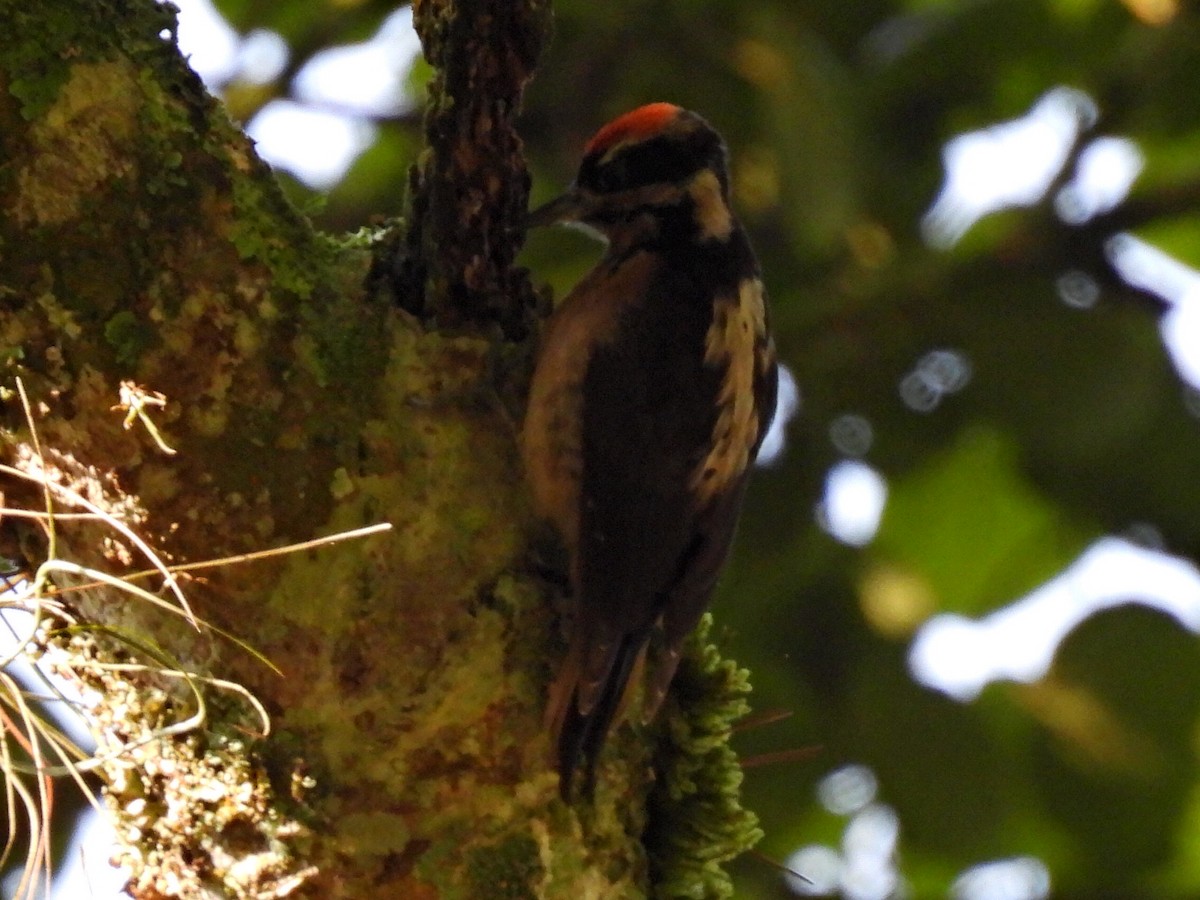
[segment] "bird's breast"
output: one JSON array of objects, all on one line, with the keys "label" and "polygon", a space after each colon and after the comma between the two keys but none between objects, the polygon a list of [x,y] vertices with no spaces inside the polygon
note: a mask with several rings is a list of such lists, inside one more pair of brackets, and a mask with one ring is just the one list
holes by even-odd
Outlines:
[{"label": "bird's breast", "polygon": [[570,551],[578,544],[579,500],[583,467],[582,446],[583,387],[590,361],[597,348],[613,342],[625,311],[645,295],[646,286],[653,280],[658,261],[653,254],[641,251],[615,264],[606,258],[579,283],[550,318],[542,340],[531,384],[522,438],[522,450],[536,512],[556,525]]}]

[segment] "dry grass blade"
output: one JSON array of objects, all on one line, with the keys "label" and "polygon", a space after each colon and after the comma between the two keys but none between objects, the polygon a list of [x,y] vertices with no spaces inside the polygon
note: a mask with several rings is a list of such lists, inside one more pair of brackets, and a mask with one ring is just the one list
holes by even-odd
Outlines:
[{"label": "dry grass blade", "polygon": [[32,898],[44,877],[48,897],[50,885],[50,856],[48,823],[52,814],[52,785],[47,777],[36,774],[37,794],[18,773],[19,763],[13,758],[12,743],[17,743],[33,761],[35,773],[41,764],[41,750],[37,741],[32,739],[31,712],[10,680],[6,676],[0,686],[0,698],[17,713],[19,721],[15,721],[4,708],[0,706],[0,727],[3,731],[3,740],[0,744],[0,769],[5,775],[6,804],[11,831],[0,859],[1,868],[15,847],[15,835],[19,809],[17,803],[19,799],[30,832],[21,877],[12,899]]},{"label": "dry grass blade", "polygon": [[[16,377],[16,384],[27,423],[30,429],[31,439],[38,462],[39,467],[42,472],[46,471],[43,453],[30,402],[22,378]],[[48,481],[43,478],[42,485],[44,506],[49,522],[48,528],[50,541],[49,555],[53,556],[55,549],[55,536],[53,519],[54,507]]]},{"label": "dry grass blade", "polygon": [[9,507],[0,507],[0,516],[9,517],[53,520],[58,521],[86,520],[97,521],[103,521],[103,516],[93,513],[51,513],[35,510],[28,510]]},{"label": "dry grass blade", "polygon": [[52,481],[44,470],[38,476],[5,464],[0,464],[0,473],[6,474],[42,485],[51,493],[75,506],[85,509],[97,516],[128,540],[150,561],[154,570],[164,577],[164,587],[171,591],[191,624],[198,629],[198,624],[182,590],[167,566],[147,543],[123,522],[95,505],[72,489]]},{"label": "dry grass blade", "polygon": [[750,769],[770,765],[808,761],[821,754],[825,748],[820,745],[764,753],[742,758],[740,762],[743,769]]},{"label": "dry grass blade", "polygon": [[[175,565],[168,568],[172,574],[184,573],[250,562],[330,546],[344,541],[363,538],[391,530],[391,523],[384,522],[288,545],[282,547],[214,559]],[[122,589],[126,586],[133,588],[132,582],[160,573],[156,568],[127,574],[118,579],[119,584],[113,584],[112,577],[97,572],[97,579],[68,587],[53,589],[51,595],[56,596],[76,591],[94,588],[106,584]],[[283,672],[273,663],[250,645],[229,632],[203,619],[193,618],[194,623],[210,630],[233,643],[279,675]],[[162,600],[142,591],[139,596],[151,597],[160,605]]]},{"label": "dry grass blade", "polygon": [[[48,575],[55,572],[91,579],[93,584],[102,584],[132,595],[173,615],[185,615],[179,608],[154,594],[123,579],[100,571],[63,560],[51,559],[42,564],[39,568],[35,583],[48,583]],[[198,620],[188,611],[185,616],[191,623],[199,627]]]},{"label": "dry grass blade", "polygon": [[[262,723],[262,732],[255,737],[266,737],[270,732],[270,718],[261,702],[245,687],[235,682],[176,669],[169,669],[133,663],[95,663],[97,667],[109,672],[141,672],[152,673],[157,676],[183,680],[188,682],[194,693],[198,693],[192,682],[205,685],[238,694],[252,707]],[[174,726],[168,726],[153,737],[165,736],[181,729],[185,731],[191,729],[182,727],[185,723],[179,723]]]},{"label": "dry grass blade", "polygon": [[[0,575],[0,621],[11,631],[14,649],[0,657],[0,776],[3,780],[10,833],[0,851],[0,871],[8,861],[17,862],[23,837],[17,823],[29,823],[23,870],[11,900],[32,900],[43,883],[49,897],[51,868],[49,820],[53,811],[54,777],[69,776],[88,801],[100,809],[85,775],[127,757],[141,746],[178,737],[203,727],[207,720],[206,689],[234,694],[250,707],[260,723],[258,738],[270,733],[271,723],[265,707],[250,690],[234,682],[190,671],[146,640],[105,625],[79,622],[59,598],[71,591],[106,588],[187,620],[192,627],[209,629],[237,645],[281,675],[280,670],[247,643],[195,615],[176,576],[326,547],[390,530],[390,523],[375,524],[282,547],[170,567],[121,515],[102,507],[113,505],[107,495],[90,501],[91,482],[71,482],[45,457],[24,383],[16,382],[31,436],[11,464],[0,463],[0,474],[36,485],[42,494],[43,511],[0,506],[0,516],[42,521],[48,538],[45,559],[14,580]],[[117,684],[116,690],[137,690],[154,680],[139,677],[144,674],[186,683],[190,698],[165,706],[182,718],[177,721],[134,722],[134,729],[103,730],[98,751],[86,754],[46,714],[47,704],[56,702],[82,718],[92,709],[88,702],[68,698],[75,685],[58,681],[62,670],[71,673],[86,686]],[[150,568],[121,577],[59,557],[59,529],[82,521],[103,523],[144,557]],[[15,660],[44,653],[54,662],[50,669],[31,666],[38,684],[22,684],[9,667]],[[129,650],[136,662],[113,662],[103,649],[107,641],[76,643],[80,635],[110,638]],[[139,416],[164,452],[171,453],[144,412],[145,400],[141,405],[129,402],[127,424]],[[156,577],[163,579],[159,589],[134,583]],[[19,623],[8,617],[13,612],[28,616]]]},{"label": "dry grass blade", "polygon": [[16,609],[30,614],[30,621],[26,631],[19,634],[13,626],[10,618],[4,618],[5,624],[13,634],[14,639],[13,648],[8,654],[0,658],[0,671],[5,670],[16,659],[26,654],[26,646],[35,639],[41,618],[42,608],[35,602],[31,603],[32,593],[32,584],[27,586],[4,605],[11,609]]},{"label": "dry grass blade", "polygon": [[780,708],[751,713],[740,720],[733,727],[733,732],[738,733],[774,724],[791,718],[794,714],[792,710]]},{"label": "dry grass blade", "polygon": [[42,698],[32,697],[9,675],[0,672],[0,715],[8,726],[12,723],[3,709],[7,706],[21,711],[22,728],[14,732],[14,737],[24,747],[30,744],[37,747],[44,746],[58,758],[59,765],[50,765],[44,761],[27,765],[14,761],[12,771],[49,777],[68,775],[72,778],[94,808],[100,808],[92,796],[92,792],[83,779],[85,772],[92,767],[90,757],[72,739],[51,723],[37,710],[29,706],[30,701],[40,703]]},{"label": "dry grass blade", "polygon": [[785,864],[773,859],[760,851],[753,849],[748,852],[752,857],[756,858],[765,863],[772,868],[785,874],[789,875],[809,884],[813,883],[811,879],[793,868]]},{"label": "dry grass blade", "polygon": [[[361,538],[388,531],[392,528],[391,523],[384,522],[305,541],[260,551],[170,566],[169,571],[176,574],[220,567],[265,559],[324,547],[348,540]],[[157,570],[143,570],[123,576],[126,581],[138,580],[156,574]],[[86,584],[75,589],[87,588]]]}]

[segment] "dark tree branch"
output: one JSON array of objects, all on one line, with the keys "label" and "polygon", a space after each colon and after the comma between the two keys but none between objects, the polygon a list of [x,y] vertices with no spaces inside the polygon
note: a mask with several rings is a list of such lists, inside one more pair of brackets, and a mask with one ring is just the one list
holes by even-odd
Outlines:
[{"label": "dark tree branch", "polygon": [[406,307],[452,327],[472,323],[496,323],[512,340],[526,336],[531,330],[534,295],[526,275],[511,266],[522,241],[522,222],[527,204],[529,179],[514,121],[549,27],[550,3],[495,4],[487,0],[427,1],[414,8],[414,18],[427,58],[437,73],[431,86],[426,123],[427,154],[413,167],[410,178],[411,201],[407,251],[398,270],[398,294]]}]

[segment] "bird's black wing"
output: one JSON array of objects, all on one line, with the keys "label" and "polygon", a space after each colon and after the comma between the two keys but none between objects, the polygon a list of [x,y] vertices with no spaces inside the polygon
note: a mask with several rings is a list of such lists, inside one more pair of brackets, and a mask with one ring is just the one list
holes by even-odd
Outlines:
[{"label": "bird's black wing", "polygon": [[[627,307],[613,340],[593,350],[583,386],[582,473],[577,579],[580,592],[568,659],[559,686],[558,754],[564,794],[569,794],[572,773],[582,755],[589,785],[592,766],[619,707],[628,682],[667,601],[693,563],[707,561],[709,591],[728,547],[734,521],[714,523],[707,510],[698,510],[690,483],[711,445],[723,372],[705,361],[705,339],[711,323],[712,287],[674,269],[670,275],[657,271],[643,302]],[[715,524],[726,533],[710,533]]]}]

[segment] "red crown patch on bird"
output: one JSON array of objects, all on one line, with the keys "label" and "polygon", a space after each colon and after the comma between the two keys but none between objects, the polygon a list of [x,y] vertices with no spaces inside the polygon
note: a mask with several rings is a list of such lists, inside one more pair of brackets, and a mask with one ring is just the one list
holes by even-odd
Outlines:
[{"label": "red crown patch on bird", "polygon": [[659,132],[682,111],[680,107],[666,102],[658,102],[645,105],[629,112],[610,122],[599,130],[585,146],[585,155],[601,151],[630,139],[640,139]]}]

